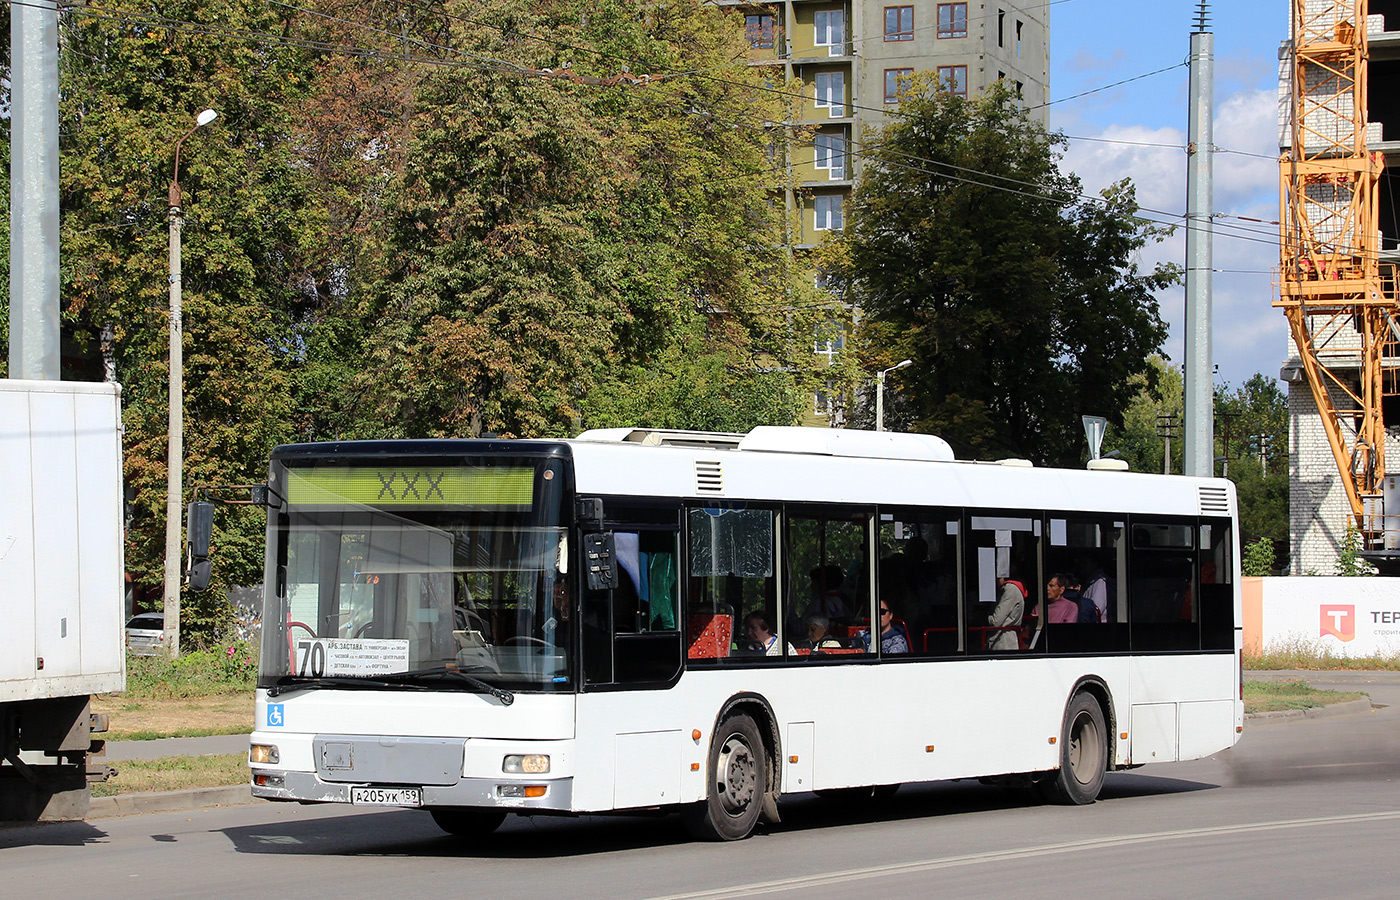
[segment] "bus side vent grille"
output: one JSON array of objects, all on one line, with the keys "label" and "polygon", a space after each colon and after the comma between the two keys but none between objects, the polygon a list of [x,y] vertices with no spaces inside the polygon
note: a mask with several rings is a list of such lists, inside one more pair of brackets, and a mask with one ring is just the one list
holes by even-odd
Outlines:
[{"label": "bus side vent grille", "polygon": [[723,484],[722,464],[718,461],[697,460],[695,464],[696,488],[698,494],[722,494],[724,489]]},{"label": "bus side vent grille", "polygon": [[1229,515],[1229,503],[1228,490],[1223,487],[1199,487],[1198,494],[1199,514],[1204,515]]}]

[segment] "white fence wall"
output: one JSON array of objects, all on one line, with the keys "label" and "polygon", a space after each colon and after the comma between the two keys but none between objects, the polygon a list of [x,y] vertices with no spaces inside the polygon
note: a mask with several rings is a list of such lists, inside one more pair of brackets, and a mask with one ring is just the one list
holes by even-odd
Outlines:
[{"label": "white fence wall", "polygon": [[1378,577],[1270,577],[1244,579],[1244,646],[1249,653],[1300,646],[1336,656],[1400,655],[1400,578]]}]

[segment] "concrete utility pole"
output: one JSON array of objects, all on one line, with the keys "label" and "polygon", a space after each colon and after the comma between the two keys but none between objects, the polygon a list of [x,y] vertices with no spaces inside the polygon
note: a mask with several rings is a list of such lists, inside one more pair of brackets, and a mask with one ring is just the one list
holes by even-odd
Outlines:
[{"label": "concrete utility pole", "polygon": [[11,178],[10,321],[9,376],[16,379],[56,380],[60,377],[59,326],[59,279],[58,8],[36,0],[30,4],[12,4]]},{"label": "concrete utility pole", "polygon": [[205,110],[198,115],[196,122],[175,143],[174,173],[168,194],[169,210],[169,298],[170,308],[169,339],[169,417],[166,539],[164,585],[163,626],[167,651],[172,659],[179,656],[180,614],[180,577],[183,498],[183,432],[182,269],[181,260],[182,198],[178,178],[180,147],[183,141],[198,128],[213,121],[218,116],[214,110]]},{"label": "concrete utility pole", "polygon": [[1213,148],[1213,34],[1207,30],[1208,3],[1200,0],[1195,31],[1190,38],[1186,239],[1186,295],[1184,397],[1184,474],[1211,478],[1214,473],[1213,406],[1213,368],[1211,351],[1213,203],[1212,166]]}]

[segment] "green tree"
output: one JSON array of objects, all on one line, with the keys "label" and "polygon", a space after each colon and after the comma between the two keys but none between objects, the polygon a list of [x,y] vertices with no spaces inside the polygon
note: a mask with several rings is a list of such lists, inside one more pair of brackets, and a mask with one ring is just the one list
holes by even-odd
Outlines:
[{"label": "green tree", "polygon": [[912,428],[945,436],[963,456],[1018,455],[1045,463],[1078,464],[1084,457],[1080,415],[1101,414],[1116,426],[1136,389],[1131,377],[1141,372],[1167,334],[1152,293],[1177,279],[1171,266],[1140,274],[1133,260],[1154,233],[1137,222],[1133,188],[1125,181],[1110,187],[1097,202],[1082,199],[1079,179],[1058,169],[1060,140],[1021,113],[1009,91],[998,85],[976,100],[941,92],[932,76],[917,77],[901,100],[899,116],[875,135],[843,234],[827,252],[826,262],[863,310],[863,346],[881,348],[868,359],[871,370],[910,357],[916,365],[901,374],[901,392]]},{"label": "green tree", "polygon": [[1108,428],[1102,449],[1104,453],[1114,452],[1129,464],[1130,470],[1152,473],[1162,473],[1166,442],[1163,437],[1160,417],[1167,416],[1175,426],[1171,447],[1172,459],[1169,472],[1179,474],[1182,470],[1183,442],[1181,425],[1183,413],[1183,380],[1181,371],[1158,354],[1148,358],[1144,371],[1129,379],[1135,391],[1123,412],[1121,425]]},{"label": "green tree", "polygon": [[[382,255],[386,274],[372,289],[365,333],[374,335],[358,390],[374,412],[360,419],[392,434],[557,435],[594,422],[589,397],[600,386],[615,397],[631,381],[678,390],[705,382],[716,358],[741,374],[790,367],[806,337],[793,315],[792,288],[780,250],[782,222],[768,202],[766,187],[778,183],[766,156],[772,135],[763,127],[739,127],[723,119],[756,99],[759,74],[744,72],[723,80],[688,78],[648,85],[601,86],[558,78],[526,78],[518,72],[449,67],[428,73],[416,86],[401,175],[389,193]],[[478,58],[506,59],[522,67],[559,71],[568,63],[581,78],[616,75],[627,58],[642,72],[703,68],[742,56],[744,47],[736,19],[698,2],[642,9],[628,2],[545,5],[506,0],[451,26],[452,43]],[[783,390],[769,396],[791,405],[774,413],[780,422],[794,419],[796,394]],[[594,58],[568,60],[577,45],[605,48]],[[704,323],[703,352],[687,356],[695,330]],[[604,397],[595,405],[603,419],[619,408]],[[747,112],[747,123],[781,120],[776,107],[768,117]]]},{"label": "green tree", "polygon": [[[174,167],[172,144],[205,105],[219,110],[219,119],[189,136],[182,148],[179,180],[183,190],[184,411],[186,499],[194,486],[263,480],[268,452],[285,435],[290,409],[290,371],[297,348],[288,340],[302,274],[298,261],[306,176],[296,165],[289,116],[306,83],[307,61],[299,49],[253,37],[274,33],[283,23],[265,4],[236,0],[189,2],[163,6],[161,14],[196,26],[181,30],[154,24],[140,5],[109,5],[103,18],[69,13],[61,33],[61,241],[65,331],[90,362],[88,377],[101,378],[94,347],[103,324],[114,326],[117,375],[123,389],[127,485],[137,489],[125,561],[137,583],[160,584],[164,552],[167,425],[168,286],[167,195]],[[247,510],[221,516],[216,588],[260,579],[262,524]],[[181,616],[193,642],[215,637],[229,614],[220,589],[186,599]]]},{"label": "green tree", "polygon": [[1257,373],[1234,392],[1224,385],[1216,391],[1215,400],[1217,454],[1229,458],[1229,477],[1237,485],[1242,539],[1248,542],[1263,537],[1278,541],[1287,540],[1289,533],[1289,490],[1287,452],[1287,399],[1273,378]]}]

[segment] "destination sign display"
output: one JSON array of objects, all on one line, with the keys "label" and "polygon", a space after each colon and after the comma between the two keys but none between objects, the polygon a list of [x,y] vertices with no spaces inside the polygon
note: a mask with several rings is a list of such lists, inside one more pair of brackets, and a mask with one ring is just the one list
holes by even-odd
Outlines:
[{"label": "destination sign display", "polygon": [[532,506],[535,470],[531,467],[424,467],[379,465],[362,467],[315,467],[289,469],[287,484],[288,502],[292,505],[330,506],[352,504],[380,507],[406,507],[443,506],[495,509],[523,509]]}]

